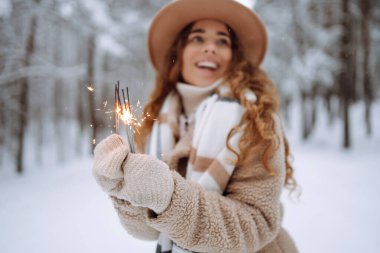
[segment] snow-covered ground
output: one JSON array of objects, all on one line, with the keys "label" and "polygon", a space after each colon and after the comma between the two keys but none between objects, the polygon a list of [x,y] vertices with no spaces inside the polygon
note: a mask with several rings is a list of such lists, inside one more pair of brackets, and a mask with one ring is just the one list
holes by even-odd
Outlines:
[{"label": "snow-covered ground", "polygon": [[380,167],[379,148],[376,152],[367,149],[345,152],[341,152],[327,148],[322,150],[308,147],[300,147],[295,150],[296,164],[298,170],[297,178],[302,187],[302,192],[300,203],[292,204],[287,198],[284,225],[294,237],[302,252],[344,252],[348,253],[363,252],[374,253],[380,251],[380,242],[378,238],[380,231],[380,218],[379,214],[380,204],[378,195],[380,191]]},{"label": "snow-covered ground", "polygon": [[19,178],[15,178],[8,181],[0,180],[0,252],[7,253],[33,252],[37,253],[82,252],[154,252],[155,242],[142,242],[127,235],[119,224],[118,218],[109,199],[98,187],[91,174],[92,158],[77,160],[69,164],[52,169],[44,168]]},{"label": "snow-covered ground", "polygon": [[[302,194],[298,204],[288,198],[287,191],[284,192],[283,201],[285,205],[284,226],[294,238],[301,252],[306,253],[335,252],[355,253],[359,252],[374,253],[380,251],[380,242],[378,238],[380,231],[380,203],[378,195],[380,191],[380,120],[374,117],[374,137],[370,140],[366,138],[362,129],[360,107],[352,109],[359,111],[353,119],[353,136],[354,148],[347,151],[340,149],[340,135],[336,135],[340,124],[336,124],[327,131],[321,118],[320,125],[311,141],[304,145],[296,136],[297,128],[293,127],[293,131],[288,134],[291,142],[297,179],[302,188]],[[118,218],[109,200],[96,184],[91,173],[92,157],[75,160],[62,166],[50,167],[36,167],[19,177],[7,175],[0,178],[0,253],[33,252],[39,253],[62,252],[111,252],[116,253],[155,252],[155,242],[146,242],[135,239],[128,235],[119,224]],[[379,104],[374,109],[374,115],[380,115]]]}]

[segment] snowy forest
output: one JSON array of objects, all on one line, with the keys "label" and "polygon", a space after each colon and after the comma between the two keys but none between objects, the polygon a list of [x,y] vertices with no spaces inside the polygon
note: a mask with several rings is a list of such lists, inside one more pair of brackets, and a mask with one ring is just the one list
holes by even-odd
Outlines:
[{"label": "snowy forest", "polygon": [[[21,173],[31,164],[41,163],[46,159],[63,162],[80,155],[91,153],[96,140],[102,138],[113,130],[113,121],[105,112],[112,104],[113,85],[119,80],[122,85],[129,85],[136,103],[145,101],[154,82],[154,76],[146,53],[146,32],[153,14],[168,1],[154,0],[106,0],[34,0],[30,1],[16,0],[1,0],[0,5],[0,148],[0,160],[3,170],[11,169]],[[380,2],[373,0],[351,0],[329,1],[305,0],[288,0],[284,1],[256,1],[255,9],[267,26],[270,39],[270,45],[263,69],[268,72],[280,91],[284,118],[288,120],[290,106],[297,103],[302,109],[300,117],[302,127],[299,134],[306,142],[311,135],[320,115],[325,113],[331,121],[342,121],[340,146],[350,148],[353,144],[351,140],[351,106],[357,103],[363,103],[363,127],[370,138],[373,131],[373,122],[371,122],[372,106],[379,97],[380,83],[380,57]]]},{"label": "snowy forest", "polygon": [[[112,112],[114,103],[114,85],[119,81],[123,88],[128,85],[132,104],[142,106],[147,100],[155,81],[154,71],[149,62],[146,44],[147,31],[153,16],[168,0],[0,0],[0,237],[1,253],[24,252],[35,253],[62,252],[155,252],[155,242],[143,242],[128,235],[120,225],[109,198],[99,188],[92,175],[93,147],[116,129]],[[296,202],[286,191],[282,197],[285,211],[283,224],[295,240],[300,252],[315,253],[323,252],[370,253],[379,252],[380,243],[377,237],[380,232],[379,200],[380,156],[380,0],[339,0],[331,1],[309,0],[240,0],[256,11],[266,25],[269,38],[269,48],[262,67],[269,75],[278,89],[281,102],[281,113],[294,161],[295,177],[302,193]]]}]

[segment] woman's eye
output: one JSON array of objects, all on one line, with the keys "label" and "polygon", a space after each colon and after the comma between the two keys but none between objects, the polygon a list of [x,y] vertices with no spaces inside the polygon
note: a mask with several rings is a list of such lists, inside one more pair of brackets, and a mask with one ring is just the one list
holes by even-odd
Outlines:
[{"label": "woman's eye", "polygon": [[199,36],[195,36],[190,39],[191,42],[195,42],[198,43],[203,42],[203,38]]},{"label": "woman's eye", "polygon": [[230,44],[228,40],[226,39],[221,39],[217,40],[217,45],[224,46],[230,46]]}]

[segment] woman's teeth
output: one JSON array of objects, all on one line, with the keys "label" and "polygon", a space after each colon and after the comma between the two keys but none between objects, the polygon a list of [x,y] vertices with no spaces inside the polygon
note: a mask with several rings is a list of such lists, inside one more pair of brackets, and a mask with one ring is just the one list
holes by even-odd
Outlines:
[{"label": "woman's teeth", "polygon": [[197,67],[204,68],[206,68],[214,70],[217,68],[217,64],[213,62],[209,61],[201,61],[197,63]]}]

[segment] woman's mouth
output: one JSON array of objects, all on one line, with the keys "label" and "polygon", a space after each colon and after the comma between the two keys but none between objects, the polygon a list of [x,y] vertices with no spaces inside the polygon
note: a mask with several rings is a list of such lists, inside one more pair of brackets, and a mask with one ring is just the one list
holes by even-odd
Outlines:
[{"label": "woman's mouth", "polygon": [[217,69],[219,66],[218,64],[212,61],[200,61],[196,63],[196,66],[199,68],[204,69],[213,70],[213,71]]}]

